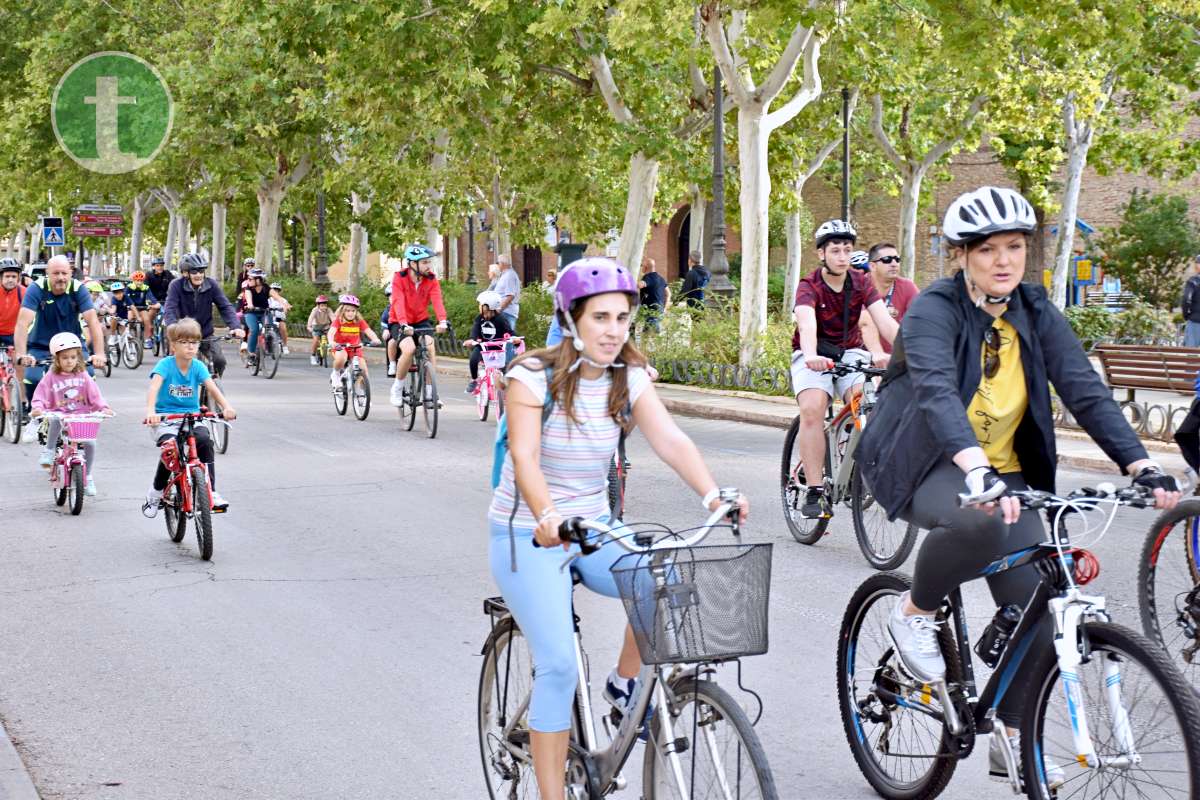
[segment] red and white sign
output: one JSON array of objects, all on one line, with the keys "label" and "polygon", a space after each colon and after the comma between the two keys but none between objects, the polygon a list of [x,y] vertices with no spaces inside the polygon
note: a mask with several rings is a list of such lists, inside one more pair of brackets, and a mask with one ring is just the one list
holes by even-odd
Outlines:
[{"label": "red and white sign", "polygon": [[76,237],[117,237],[124,236],[124,231],[122,227],[112,226],[79,226],[77,225],[72,227],[72,235]]},{"label": "red and white sign", "polygon": [[120,214],[104,214],[74,213],[72,216],[72,222],[73,226],[93,226],[97,225],[108,226],[120,226],[124,224],[124,217]]}]

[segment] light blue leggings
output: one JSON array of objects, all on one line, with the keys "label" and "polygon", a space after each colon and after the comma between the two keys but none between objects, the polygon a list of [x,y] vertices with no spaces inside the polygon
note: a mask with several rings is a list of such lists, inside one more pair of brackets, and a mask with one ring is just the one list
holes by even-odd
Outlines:
[{"label": "light blue leggings", "polygon": [[[617,585],[609,569],[625,552],[617,542],[607,541],[598,551],[575,560],[570,569],[559,570],[568,553],[561,548],[534,548],[532,530],[515,528],[517,572],[511,570],[508,524],[492,521],[490,534],[490,562],[492,574],[506,602],[529,645],[535,668],[535,672],[529,716],[530,727],[540,733],[569,730],[572,704],[577,684],[572,613],[572,570],[579,574],[586,588],[609,597],[618,597]],[[578,552],[578,546],[573,544],[571,552]]]}]

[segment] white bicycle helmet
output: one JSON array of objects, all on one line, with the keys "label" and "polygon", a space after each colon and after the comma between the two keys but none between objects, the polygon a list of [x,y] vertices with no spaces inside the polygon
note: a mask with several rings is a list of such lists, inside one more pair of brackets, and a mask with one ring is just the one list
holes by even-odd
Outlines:
[{"label": "white bicycle helmet", "polygon": [[1008,188],[985,186],[959,196],[948,206],[943,223],[943,233],[951,245],[960,247],[1000,232],[1017,232],[1031,233],[1036,229],[1037,223],[1033,206],[1018,192]]},{"label": "white bicycle helmet", "polygon": [[839,219],[834,219],[822,223],[815,232],[816,247],[820,248],[828,241],[834,239],[848,240],[856,243],[857,234],[854,228],[846,221]]},{"label": "white bicycle helmet", "polygon": [[476,301],[478,305],[487,305],[490,309],[498,311],[502,298],[498,292],[487,290],[482,292],[477,296]]},{"label": "white bicycle helmet", "polygon": [[866,251],[856,250],[851,253],[850,260],[850,266],[865,271],[869,270],[869,255]]},{"label": "white bicycle helmet", "polygon": [[61,332],[52,336],[49,342],[49,350],[52,355],[67,350],[74,348],[82,349],[82,342],[78,336],[69,332]]}]

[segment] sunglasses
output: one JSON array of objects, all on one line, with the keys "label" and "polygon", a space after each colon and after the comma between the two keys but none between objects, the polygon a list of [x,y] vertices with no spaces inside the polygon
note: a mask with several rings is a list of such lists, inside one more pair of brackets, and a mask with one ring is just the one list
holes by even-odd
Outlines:
[{"label": "sunglasses", "polygon": [[985,340],[986,351],[984,365],[984,375],[989,380],[994,378],[998,371],[1000,364],[1000,358],[1001,336],[999,329],[994,327],[990,327],[985,335]]},{"label": "sunglasses", "polygon": [[887,256],[875,259],[876,262],[885,264],[896,263],[900,262],[900,256]]}]

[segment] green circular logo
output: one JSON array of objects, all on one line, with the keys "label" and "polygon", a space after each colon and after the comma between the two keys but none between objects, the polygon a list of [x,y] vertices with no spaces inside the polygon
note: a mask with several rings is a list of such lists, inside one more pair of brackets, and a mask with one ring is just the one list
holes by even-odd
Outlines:
[{"label": "green circular logo", "polygon": [[60,80],[53,93],[51,112],[53,129],[60,146],[77,163],[86,169],[105,174],[118,174],[133,171],[151,162],[168,140],[173,121],[173,103],[168,87],[156,69],[143,59],[129,53],[106,51],[87,56],[70,67]]}]

